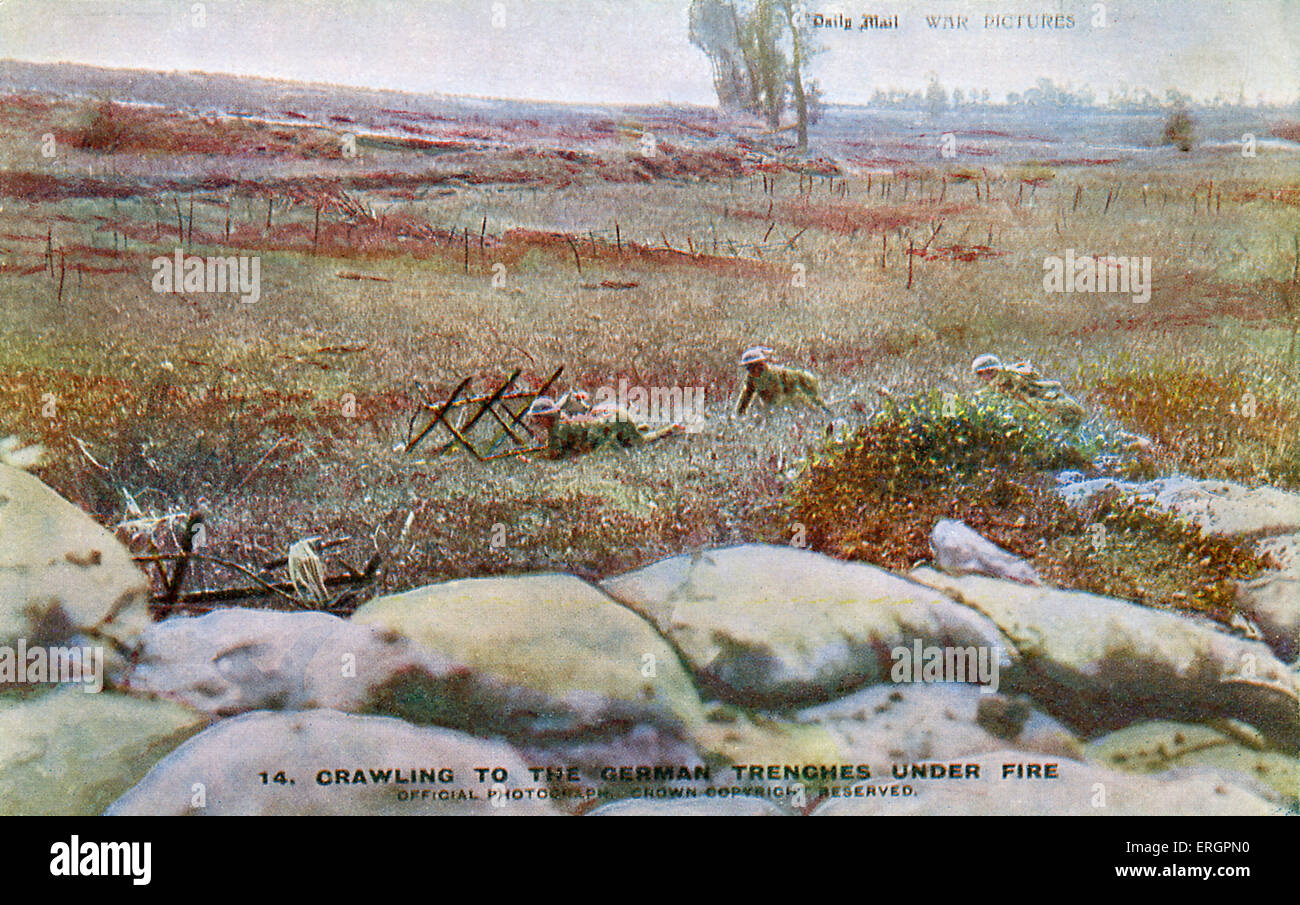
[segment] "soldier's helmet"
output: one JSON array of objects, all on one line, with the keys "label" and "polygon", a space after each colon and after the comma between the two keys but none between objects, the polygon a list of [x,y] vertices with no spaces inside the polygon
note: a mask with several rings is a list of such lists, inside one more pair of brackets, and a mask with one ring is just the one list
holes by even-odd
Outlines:
[{"label": "soldier's helmet", "polygon": [[1002,368],[1002,362],[996,355],[988,354],[984,354],[977,357],[972,363],[971,369],[974,374],[985,373],[998,370]]},{"label": "soldier's helmet", "polygon": [[591,410],[590,398],[584,390],[575,390],[557,399],[555,403],[558,409],[568,414],[578,414],[585,413]]},{"label": "soldier's helmet", "polygon": [[531,404],[527,412],[528,416],[540,416],[559,413],[561,409],[553,398],[546,396],[540,396]]},{"label": "soldier's helmet", "polygon": [[769,348],[760,346],[754,346],[744,351],[739,362],[740,366],[747,366],[754,363],[767,360],[768,356],[773,350]]}]

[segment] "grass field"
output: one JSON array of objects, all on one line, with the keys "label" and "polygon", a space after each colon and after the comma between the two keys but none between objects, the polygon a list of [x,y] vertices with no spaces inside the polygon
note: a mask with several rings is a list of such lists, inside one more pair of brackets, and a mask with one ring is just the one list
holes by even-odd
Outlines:
[{"label": "grass field", "polygon": [[[1300,397],[1293,340],[1300,199],[1295,150],[1270,148],[1249,159],[1229,148],[1158,152],[1108,163],[947,159],[933,155],[902,165],[805,165],[718,140],[715,125],[683,114],[658,126],[655,157],[645,156],[635,123],[595,129],[594,149],[537,151],[534,144],[463,147],[444,135],[422,136],[435,147],[371,140],[351,159],[322,128],[219,123],[200,129],[188,117],[117,113],[16,96],[0,100],[0,128],[10,151],[0,175],[0,403],[4,432],[48,448],[39,476],[110,526],[127,518],[125,489],[147,515],[203,510],[215,554],[244,563],[272,560],[304,536],[346,540],[330,552],[354,564],[383,555],[382,591],[461,576],[555,568],[599,577],[686,550],[747,540],[790,541],[801,533],[794,506],[808,452],[823,449],[832,417],[807,411],[738,418],[728,415],[741,384],[738,353],[758,342],[819,375],[835,417],[858,429],[882,408],[882,386],[898,398],[932,389],[969,396],[976,388],[968,364],[980,352],[1031,359],[1104,419],[1153,439],[1146,473],[1185,472],[1300,488]],[[574,461],[508,459],[484,465],[460,453],[398,452],[423,389],[443,396],[466,376],[483,389],[518,367],[533,387],[563,364],[562,387],[704,387],[707,426],[637,452],[600,452]],[[150,261],[180,246],[190,255],[259,255],[260,299],[247,305],[233,295],[154,293]],[[1044,292],[1043,260],[1066,253],[1153,258],[1152,298]],[[899,520],[911,541],[850,554],[896,567],[924,555],[924,520],[891,503],[853,518]],[[1031,556],[1041,554],[1030,525],[992,536]],[[1095,562],[1053,574],[1065,583],[1098,586]],[[925,518],[984,506],[977,487],[961,505],[923,506]],[[191,584],[220,583],[231,576],[200,563]],[[40,135],[56,134],[57,157],[42,158]],[[1179,605],[1172,586],[1150,600]]]}]

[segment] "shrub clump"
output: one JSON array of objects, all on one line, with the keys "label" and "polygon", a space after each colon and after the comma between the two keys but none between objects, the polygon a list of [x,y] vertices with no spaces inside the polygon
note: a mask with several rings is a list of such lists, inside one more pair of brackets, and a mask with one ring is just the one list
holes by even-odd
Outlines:
[{"label": "shrub clump", "polygon": [[792,495],[793,518],[804,525],[811,544],[835,555],[865,559],[893,568],[907,568],[929,556],[928,533],[938,518],[959,518],[1011,549],[1023,550],[1037,535],[1030,520],[1054,522],[1069,511],[1050,491],[1053,470],[1086,468],[1097,451],[1095,442],[1059,427],[1027,407],[990,395],[967,397],[933,391],[889,404],[854,435],[811,457]]},{"label": "shrub clump", "polygon": [[73,144],[77,147],[88,150],[110,153],[117,150],[132,138],[132,124],[126,108],[108,101],[102,101],[86,114],[85,125],[75,133]]},{"label": "shrub clump", "polygon": [[810,459],[790,495],[791,518],[805,527],[808,544],[824,553],[903,571],[930,559],[929,535],[937,519],[960,519],[993,542],[1031,562],[1047,583],[1152,605],[1201,612],[1227,622],[1235,612],[1232,581],[1256,575],[1265,564],[1237,540],[1202,537],[1195,527],[1140,504],[1103,494],[1082,508],[1070,508],[1056,492],[1055,472],[1066,468],[1090,472],[1094,457],[1111,449],[1110,434],[1094,427],[1071,432],[1021,405],[993,396],[959,397],[931,391],[888,406],[848,439],[830,445]]},{"label": "shrub clump", "polygon": [[1165,124],[1163,134],[1165,143],[1173,144],[1182,152],[1189,152],[1194,142],[1194,120],[1185,108],[1180,107],[1171,112]]},{"label": "shrub clump", "polygon": [[1300,490],[1300,401],[1263,375],[1249,381],[1239,369],[1209,370],[1176,365],[1138,367],[1124,363],[1107,365],[1084,377],[1089,386],[1088,398],[1123,416],[1133,428],[1154,441],[1153,459],[1161,472],[1182,472],[1195,477],[1269,484]]},{"label": "shrub clump", "polygon": [[1227,624],[1236,612],[1236,582],[1253,578],[1272,563],[1256,555],[1250,544],[1231,538],[1202,535],[1195,527],[1170,514],[1113,493],[1101,494],[1075,513],[1076,523],[1046,542],[1032,561],[1044,580],[1052,584],[1124,599],[1140,604],[1199,613]]}]

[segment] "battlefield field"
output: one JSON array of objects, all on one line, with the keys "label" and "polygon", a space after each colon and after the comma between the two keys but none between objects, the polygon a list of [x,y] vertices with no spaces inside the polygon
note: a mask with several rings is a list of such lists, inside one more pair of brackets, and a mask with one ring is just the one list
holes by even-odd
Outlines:
[{"label": "battlefield field", "polygon": [[[372,582],[333,605],[345,614],[368,596],[458,577],[553,570],[600,578],[682,552],[752,540],[794,544],[899,569],[924,561],[934,520],[959,517],[1060,583],[1231,619],[1229,583],[1266,566],[1229,542],[1203,543],[1128,510],[1075,513],[1054,502],[1052,473],[1003,449],[995,475],[949,467],[942,421],[908,422],[929,444],[911,472],[889,408],[900,400],[977,396],[970,360],[983,353],[1030,360],[1106,424],[1149,438],[1152,446],[1118,466],[1133,478],[1179,473],[1300,489],[1300,297],[1300,129],[1292,116],[1270,110],[1192,110],[1197,138],[1188,152],[1161,141],[1167,110],[1140,114],[974,109],[938,113],[833,108],[813,129],[809,156],[791,154],[792,135],[698,108],[581,108],[395,94],[214,77],[138,75],[73,66],[0,66],[0,434],[46,449],[34,473],[146,555],[175,551],[186,516],[202,512],[210,556],[258,571],[303,538],[316,538],[332,575],[379,558]],[[700,428],[637,450],[609,450],[557,462],[534,453],[481,462],[434,435],[407,453],[435,404],[470,377],[469,392],[491,391],[519,368],[518,386],[535,389],[562,365],[553,389],[702,388],[706,417]],[[819,377],[831,409],[731,415],[744,376],[737,357],[756,343]],[[1150,292],[1045,292],[1044,261],[1067,256],[1151,258]],[[157,291],[155,259],[173,260],[182,255],[256,259],[257,292]],[[236,585],[243,577],[208,559],[193,563],[186,590]],[[1108,518],[1114,543],[1096,550],[1089,525]],[[494,427],[483,421],[472,436],[490,442]]]}]

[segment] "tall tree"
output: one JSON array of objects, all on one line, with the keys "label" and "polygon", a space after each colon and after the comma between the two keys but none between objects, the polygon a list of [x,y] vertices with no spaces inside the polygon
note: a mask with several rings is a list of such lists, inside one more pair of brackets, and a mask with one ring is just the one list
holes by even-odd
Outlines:
[{"label": "tall tree", "polygon": [[794,100],[797,119],[797,147],[800,152],[806,151],[808,146],[808,101],[804,86],[802,72],[805,65],[806,14],[801,11],[796,12],[794,0],[779,0],[786,17],[791,39],[791,59],[789,75],[794,94]]},{"label": "tall tree", "polygon": [[741,33],[742,49],[752,62],[761,111],[771,129],[779,129],[781,113],[785,105],[788,82],[789,64],[781,46],[783,24],[777,13],[777,0],[754,0],[753,6]]},{"label": "tall tree", "polygon": [[721,109],[728,112],[757,111],[754,74],[747,56],[742,52],[740,40],[741,23],[734,4],[725,0],[693,0],[689,12],[690,41],[708,56],[712,67],[715,88]]},{"label": "tall tree", "polygon": [[820,88],[805,81],[805,72],[810,54],[811,31],[801,4],[794,0],[693,0],[690,9],[690,41],[710,56],[720,106],[728,111],[742,109],[764,118],[772,130],[780,129],[782,112],[792,103],[796,114],[799,150],[806,150],[808,124],[815,121],[820,105]]}]

